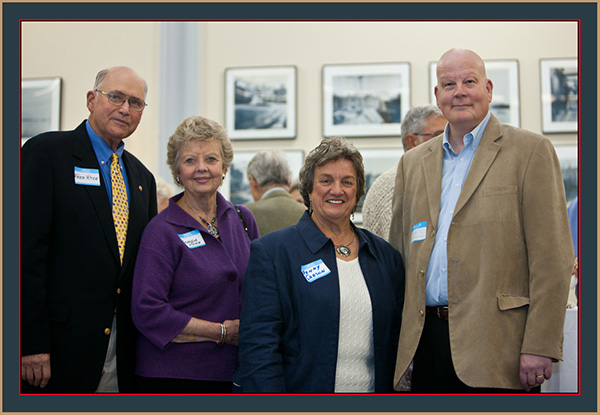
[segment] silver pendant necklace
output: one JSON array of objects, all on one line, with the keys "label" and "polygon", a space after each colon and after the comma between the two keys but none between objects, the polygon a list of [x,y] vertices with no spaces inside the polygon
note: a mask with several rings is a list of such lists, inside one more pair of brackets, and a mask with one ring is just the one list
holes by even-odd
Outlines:
[{"label": "silver pendant necklace", "polygon": [[216,237],[218,237],[219,233],[218,227],[214,224],[216,220],[216,214],[211,221],[211,223],[209,223],[192,208],[188,203],[186,198],[184,198],[184,201],[189,209],[205,224],[209,233]]},{"label": "silver pendant necklace", "polygon": [[353,232],[353,237],[350,243],[346,244],[342,244],[338,245],[334,244],[335,248],[336,246],[336,251],[339,255],[343,257],[347,257],[351,255],[351,249],[348,247],[354,242],[355,236]]}]

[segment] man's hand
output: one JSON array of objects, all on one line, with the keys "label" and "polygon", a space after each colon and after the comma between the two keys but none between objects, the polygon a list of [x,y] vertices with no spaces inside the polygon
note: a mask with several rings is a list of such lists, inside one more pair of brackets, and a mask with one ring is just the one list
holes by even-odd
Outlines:
[{"label": "man's hand", "polygon": [[527,391],[542,384],[546,379],[550,379],[552,372],[552,360],[548,357],[529,354],[521,354],[520,361],[520,380],[523,388]]},{"label": "man's hand", "polygon": [[21,375],[22,379],[27,381],[30,385],[43,388],[47,385],[51,375],[50,358],[50,354],[45,353],[41,354],[21,356]]}]

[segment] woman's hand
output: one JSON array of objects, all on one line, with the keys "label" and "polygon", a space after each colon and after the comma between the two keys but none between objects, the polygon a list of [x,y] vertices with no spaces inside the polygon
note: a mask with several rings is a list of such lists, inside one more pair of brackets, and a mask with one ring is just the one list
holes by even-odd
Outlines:
[{"label": "woman's hand", "polygon": [[227,333],[225,339],[225,343],[236,346],[238,345],[239,320],[240,319],[234,320],[227,320],[222,323],[226,326]]}]

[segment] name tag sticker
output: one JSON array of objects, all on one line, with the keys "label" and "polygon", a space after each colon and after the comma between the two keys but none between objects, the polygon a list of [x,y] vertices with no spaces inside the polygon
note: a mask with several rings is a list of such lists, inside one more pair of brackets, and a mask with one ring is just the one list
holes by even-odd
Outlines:
[{"label": "name tag sticker", "polygon": [[307,281],[310,283],[329,274],[331,272],[321,259],[305,265],[301,266],[301,271]]},{"label": "name tag sticker", "polygon": [[418,241],[424,240],[426,238],[427,226],[427,222],[419,222],[421,223],[416,223],[412,228],[411,239],[411,243]]},{"label": "name tag sticker", "polygon": [[201,235],[199,230],[194,230],[187,233],[182,234],[178,234],[178,235],[182,241],[189,249],[193,249],[199,247],[207,245]]},{"label": "name tag sticker", "polygon": [[80,185],[96,186],[100,186],[100,175],[98,169],[92,169],[82,168],[75,166],[74,169],[74,178],[75,184]]}]

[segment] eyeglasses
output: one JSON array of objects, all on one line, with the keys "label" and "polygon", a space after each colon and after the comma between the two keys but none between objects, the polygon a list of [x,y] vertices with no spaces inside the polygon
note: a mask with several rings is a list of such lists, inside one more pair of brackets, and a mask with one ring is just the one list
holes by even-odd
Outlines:
[{"label": "eyeglasses", "polygon": [[445,130],[440,130],[433,133],[413,133],[413,135],[420,136],[437,136],[445,132],[443,131]]},{"label": "eyeglasses", "polygon": [[95,91],[99,92],[106,96],[109,102],[114,105],[119,106],[123,105],[125,101],[128,101],[130,108],[135,111],[140,112],[144,110],[147,105],[144,100],[133,96],[124,94],[119,92],[113,92],[107,93],[96,88]]}]

